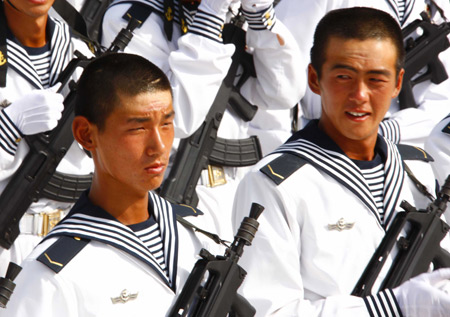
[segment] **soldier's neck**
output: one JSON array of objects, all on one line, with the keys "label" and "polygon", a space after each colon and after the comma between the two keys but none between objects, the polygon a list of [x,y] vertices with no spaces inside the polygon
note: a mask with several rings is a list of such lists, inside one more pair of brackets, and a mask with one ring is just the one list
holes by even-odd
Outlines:
[{"label": "soldier's neck", "polygon": [[21,44],[28,47],[43,47],[47,42],[46,34],[46,30],[48,15],[45,15],[37,17],[32,17],[25,14],[5,3],[4,8],[8,27]]}]

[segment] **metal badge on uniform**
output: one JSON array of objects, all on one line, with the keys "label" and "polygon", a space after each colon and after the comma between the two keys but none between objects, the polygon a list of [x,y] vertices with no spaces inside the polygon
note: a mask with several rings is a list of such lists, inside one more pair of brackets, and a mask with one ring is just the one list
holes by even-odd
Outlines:
[{"label": "metal badge on uniform", "polygon": [[138,293],[133,294],[128,292],[129,291],[125,289],[121,292],[120,296],[113,298],[111,298],[113,304],[121,303],[125,303],[129,301],[129,300],[133,300],[137,298],[138,294]]},{"label": "metal badge on uniform", "polygon": [[346,223],[344,219],[345,218],[340,218],[337,222],[336,224],[328,224],[328,230],[335,230],[339,231],[348,230],[352,229],[355,223],[356,222],[350,223]]},{"label": "metal badge on uniform", "polygon": [[208,169],[209,187],[213,187],[225,184],[227,183],[225,173],[223,167],[218,166],[208,165]]}]

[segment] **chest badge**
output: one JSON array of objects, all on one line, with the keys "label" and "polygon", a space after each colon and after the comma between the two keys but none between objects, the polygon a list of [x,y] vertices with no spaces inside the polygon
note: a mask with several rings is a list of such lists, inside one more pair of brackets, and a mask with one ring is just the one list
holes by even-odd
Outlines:
[{"label": "chest badge", "polygon": [[346,223],[344,219],[345,218],[340,218],[337,222],[336,224],[328,224],[328,230],[335,230],[339,231],[348,230],[352,229],[355,223]]},{"label": "chest badge", "polygon": [[137,298],[138,294],[138,293],[133,294],[128,292],[129,291],[125,289],[121,292],[120,296],[113,298],[111,298],[113,304],[121,303],[125,303],[129,301],[129,300],[133,300]]}]

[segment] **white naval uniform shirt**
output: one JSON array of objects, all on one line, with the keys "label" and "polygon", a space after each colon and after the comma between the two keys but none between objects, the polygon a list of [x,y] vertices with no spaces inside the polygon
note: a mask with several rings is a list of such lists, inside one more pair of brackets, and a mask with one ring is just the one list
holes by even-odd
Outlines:
[{"label": "white naval uniform shirt", "polygon": [[[239,291],[255,306],[258,316],[370,316],[363,298],[349,296],[385,233],[385,226],[381,223],[375,202],[364,178],[354,163],[327,137],[318,128],[314,120],[303,130],[294,135],[291,142],[284,145],[277,151],[261,160],[242,180],[235,197],[233,218],[236,228],[243,213],[254,201],[266,208],[258,219],[260,225],[252,244],[245,252],[239,264],[249,273]],[[418,208],[425,208],[430,201],[415,188],[414,183],[406,176],[398,150],[392,143],[379,136],[378,148],[385,161],[384,207],[385,211],[384,221],[389,225],[398,210],[401,201],[406,200]],[[281,175],[275,167],[268,167],[281,155],[300,156],[308,161],[289,176]],[[427,186],[429,192],[434,193],[434,178],[429,164],[422,161],[407,161],[408,165],[418,179]],[[391,292],[387,291],[381,294],[386,307],[389,302],[393,310],[387,309],[395,316],[400,316]],[[282,182],[278,185],[259,170],[263,167]],[[340,222],[350,227],[346,230],[334,230],[328,228]],[[370,296],[366,303],[382,308]],[[281,167],[290,163],[285,160],[277,166]]]},{"label": "white naval uniform shirt", "polygon": [[[25,94],[37,89],[43,89],[42,83],[25,50],[12,36],[11,38],[7,38],[8,59],[7,80],[6,87],[0,89],[0,101],[13,102]],[[73,52],[77,50],[87,57],[91,57],[92,53],[84,42],[71,36],[68,26],[59,20],[49,17],[48,24],[48,31],[50,35],[51,62],[50,67],[50,86],[54,85],[59,74],[73,57]],[[0,113],[0,194],[3,190],[12,176],[22,163],[29,150],[28,146],[25,141],[15,142],[23,137],[13,123]],[[78,144],[74,142],[56,169],[62,173],[82,175],[88,174],[93,171],[93,162],[84,152]],[[7,265],[11,260],[19,265],[36,244],[40,241],[41,237],[31,234],[21,235],[9,250],[0,248],[0,272],[6,272]],[[32,204],[27,212],[32,214],[47,210],[61,209],[68,210],[72,204],[53,201],[44,198]],[[75,79],[79,77],[80,72],[76,72]]]},{"label": "white naval uniform shirt", "polygon": [[[66,218],[54,228],[45,241],[36,248],[23,264],[23,269],[15,281],[17,286],[6,309],[0,312],[0,316],[17,317],[21,316],[48,317],[80,317],[165,316],[182,288],[198,257],[199,250],[204,247],[214,254],[217,248],[209,238],[194,234],[193,230],[185,228],[176,221],[175,214],[186,209],[192,215],[191,207],[183,207],[171,204],[154,193],[149,193],[149,213],[152,213],[161,230],[161,236],[164,247],[164,258],[168,271],[167,275],[160,267],[156,258],[130,228],[122,224],[102,209],[92,204],[84,193]],[[49,251],[60,235],[91,240],[56,274],[49,266],[59,267],[57,256]],[[123,302],[119,300],[121,294],[128,295],[129,299]],[[41,257],[46,265],[35,259]],[[194,217],[188,216],[189,221]]]}]

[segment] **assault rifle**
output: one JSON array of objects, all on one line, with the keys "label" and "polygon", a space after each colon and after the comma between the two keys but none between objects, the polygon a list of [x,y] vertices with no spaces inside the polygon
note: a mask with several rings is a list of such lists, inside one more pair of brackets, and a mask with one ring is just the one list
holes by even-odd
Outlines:
[{"label": "assault rifle", "polygon": [[203,249],[200,252],[201,259],[197,261],[182,290],[168,316],[173,317],[187,316],[192,317],[226,317],[230,312],[230,316],[249,317],[254,316],[255,310],[253,306],[243,297],[236,292],[246,276],[246,272],[237,263],[243,252],[243,247],[251,244],[259,225],[257,219],[265,208],[260,205],[253,202],[249,217],[244,218],[231,246],[226,251],[224,256],[213,256],[207,250]]},{"label": "assault rifle", "polygon": [[[366,296],[371,294],[373,286],[389,256],[395,252],[394,247],[397,246],[397,254],[393,256],[393,262],[380,286],[379,290],[397,287],[405,281],[421,273],[427,272],[432,264],[434,269],[450,267],[450,253],[440,247],[440,243],[448,234],[450,226],[440,218],[447,208],[447,204],[450,199],[450,174],[446,180],[436,199],[423,210],[418,210],[404,200],[400,205],[405,211],[397,214],[394,220],[355,287],[351,295]],[[406,231],[406,235],[402,234]]]},{"label": "assault rifle", "polygon": [[[412,90],[415,85],[424,81],[429,80],[435,84],[439,84],[449,77],[444,66],[437,55],[449,47],[450,43],[447,36],[450,32],[450,28],[449,24],[445,22],[439,25],[433,24],[428,17],[422,14],[423,20],[415,20],[402,30],[403,37],[405,41],[406,58],[405,59],[405,73],[403,79],[403,85],[399,97],[400,109],[413,108],[417,108],[418,106],[415,101]],[[423,32],[423,34],[414,40],[411,35],[417,32]],[[424,73],[412,79],[424,67],[428,68]]]},{"label": "assault rifle", "polygon": [[[19,222],[31,204],[43,196],[47,185],[52,178],[58,165],[74,140],[71,127],[74,115],[74,109],[76,93],[76,85],[71,78],[78,67],[85,68],[92,60],[78,52],[75,52],[76,57],[70,61],[57,80],[62,83],[59,93],[68,87],[69,91],[64,100],[64,109],[56,127],[51,131],[25,137],[30,149],[19,168],[14,174],[2,193],[0,197],[0,246],[4,248],[9,249],[19,234]],[[126,46],[133,36],[132,32],[141,22],[132,18],[126,29],[122,29],[105,54],[122,50]],[[90,178],[86,176],[81,184],[74,184],[84,189],[90,184]]]},{"label": "assault rifle", "polygon": [[[244,120],[250,121],[257,111],[257,107],[249,103],[239,92],[241,85],[251,76],[256,76],[251,56],[245,52],[245,32],[241,27],[245,18],[239,14],[233,22],[225,25],[223,32],[224,42],[234,43],[236,47],[229,70],[221,85],[214,101],[200,128],[189,137],[181,140],[172,166],[169,175],[162,185],[159,195],[174,203],[181,203],[196,206],[199,201],[195,191],[196,186],[202,171],[207,165],[228,166],[240,167],[254,165],[262,156],[259,141],[255,136],[246,139],[236,140],[228,140],[217,137],[217,132],[227,105]],[[237,84],[233,85],[239,65],[242,65],[244,71]]]}]

